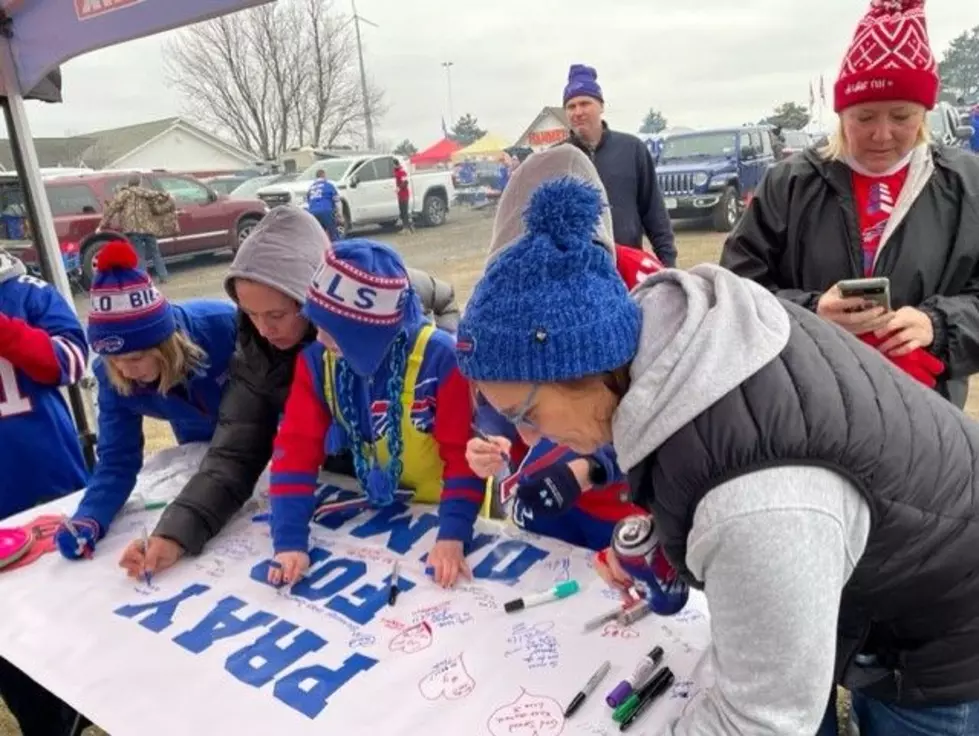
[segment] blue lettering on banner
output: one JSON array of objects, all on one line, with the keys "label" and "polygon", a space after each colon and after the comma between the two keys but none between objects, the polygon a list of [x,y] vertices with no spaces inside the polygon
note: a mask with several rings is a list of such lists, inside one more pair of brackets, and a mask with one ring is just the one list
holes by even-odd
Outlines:
[{"label": "blue lettering on banner", "polygon": [[[388,604],[388,586],[391,581],[391,575],[384,577],[384,584],[380,588],[367,583],[351,593],[353,597],[360,599],[361,603],[357,605],[343,595],[338,595],[328,601],[326,607],[346,617],[352,621],[362,626],[371,622]],[[415,583],[399,575],[398,585],[400,593],[405,593],[415,587]]]},{"label": "blue lettering on banner", "polygon": [[[347,523],[362,513],[362,509],[353,509],[346,511],[332,512],[317,520],[316,524],[331,530],[338,530]],[[358,498],[363,494],[359,492],[327,485],[320,488],[318,499],[319,504],[329,501],[344,501]]]},{"label": "blue lettering on banner", "polygon": [[193,628],[175,637],[174,642],[190,652],[198,654],[206,650],[217,640],[238,636],[253,628],[266,626],[276,620],[277,616],[267,612],[259,611],[244,618],[236,617],[234,612],[244,607],[246,602],[232,596],[220,600],[213,610]]},{"label": "blue lettering on banner", "polygon": [[134,618],[147,611],[153,611],[153,613],[140,621],[140,625],[155,633],[159,633],[173,624],[173,616],[179,604],[188,599],[210,590],[210,586],[202,584],[192,584],[175,596],[166,600],[147,603],[123,606],[115,610],[114,614],[129,618]]},{"label": "blue lettering on banner", "polygon": [[[548,557],[550,552],[520,540],[504,540],[494,547],[480,563],[471,569],[474,579],[486,579],[510,582],[514,582],[526,573],[532,566]],[[503,562],[507,562],[506,566],[500,569]]]},{"label": "blue lettering on banner", "polygon": [[339,558],[327,562],[309,571],[306,576],[292,587],[291,594],[314,602],[323,600],[339,593],[350,586],[367,573],[367,565],[364,561]]},{"label": "blue lettering on banner", "polygon": [[[499,535],[481,533],[477,533],[469,543],[465,545],[464,550],[465,556],[468,557],[485,547],[495,542],[499,539]],[[420,559],[421,562],[427,562],[429,552],[426,552]]]},{"label": "blue lettering on banner", "polygon": [[[282,673],[306,656],[322,649],[328,642],[316,634],[266,612],[258,611],[244,618],[234,614],[248,603],[230,596],[224,598],[195,626],[175,637],[173,641],[188,651],[199,654],[221,639],[236,637],[258,627],[270,627],[254,641],[231,654],[225,661],[225,670],[244,684],[259,688],[275,680],[272,695],[282,703],[311,719],[322,713],[334,693],[357,675],[372,668],[378,660],[359,654],[350,654],[336,670],[318,664],[306,665],[281,677]],[[172,624],[175,611],[181,602],[210,590],[209,585],[193,584],[169,599],[120,607],[115,614],[133,619],[148,611],[153,613],[139,621],[140,625],[158,634]],[[400,584],[402,590],[409,590],[414,585],[402,578]],[[373,586],[363,586],[358,593]]]},{"label": "blue lettering on banner", "polygon": [[[333,558],[330,552],[314,546],[310,551],[311,566],[305,577],[291,587],[289,594],[316,603],[325,600],[325,607],[362,626],[371,622],[387,605],[390,574],[384,577],[380,586],[365,583],[351,593],[349,598],[339,593],[348,589],[367,574],[367,565],[363,561],[344,558]],[[268,572],[271,560],[266,560],[253,567],[250,576],[252,580],[268,585]],[[399,590],[403,593],[415,588],[415,583],[399,574]],[[351,598],[359,600],[355,603]]]},{"label": "blue lettering on banner", "polygon": [[229,656],[225,664],[225,669],[241,682],[259,688],[269,683],[285,670],[298,662],[303,656],[317,651],[326,645],[327,641],[309,630],[300,630],[286,646],[280,646],[280,642],[299,628],[294,624],[283,620],[273,625],[268,632],[254,642]]},{"label": "blue lettering on banner", "polygon": [[[250,578],[255,581],[264,584],[271,585],[268,582],[268,573],[273,561],[272,559],[266,559],[253,567],[250,573]],[[308,552],[311,568],[330,557],[331,553],[325,549],[317,547],[313,547]]]},{"label": "blue lettering on banner", "polygon": [[273,690],[274,697],[290,707],[312,719],[319,715],[328,703],[328,699],[338,690],[358,674],[367,671],[377,664],[378,660],[357,653],[348,656],[339,669],[333,670],[321,665],[314,665],[297,670],[276,681]]},{"label": "blue lettering on banner", "polygon": [[389,550],[404,555],[429,532],[438,527],[438,518],[435,514],[421,513],[414,520],[407,506],[395,503],[381,509],[364,523],[350,531],[351,536],[362,539],[383,534],[390,534],[386,544]]},{"label": "blue lettering on banner", "polygon": [[335,274],[332,279],[326,290],[326,293],[333,298],[340,302],[346,302],[338,292],[338,288],[343,279],[340,274]]},{"label": "blue lettering on banner", "polygon": [[354,306],[360,309],[370,309],[374,307],[376,302],[377,292],[373,289],[366,287],[361,287],[356,290],[357,298],[354,302]]}]

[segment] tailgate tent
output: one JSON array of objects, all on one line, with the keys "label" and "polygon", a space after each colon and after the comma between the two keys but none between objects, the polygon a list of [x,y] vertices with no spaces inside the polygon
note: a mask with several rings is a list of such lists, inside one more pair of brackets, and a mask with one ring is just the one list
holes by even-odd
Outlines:
[{"label": "tailgate tent", "polygon": [[[48,201],[45,194],[24,104],[25,98],[61,101],[59,64],[84,53],[269,2],[263,0],[0,0],[0,96],[17,171],[24,188],[25,199],[42,273],[71,303],[72,294],[64,267]],[[69,388],[72,408],[88,459],[93,462],[95,437],[90,403],[84,387],[76,385]],[[88,373],[82,384],[93,385]]]},{"label": "tailgate tent", "polygon": [[445,138],[428,148],[410,157],[410,161],[412,165],[418,167],[433,166],[444,163],[448,163],[452,159],[452,154],[461,149],[461,145],[452,139]]},{"label": "tailgate tent", "polygon": [[495,160],[502,161],[506,154],[506,150],[512,145],[504,139],[491,133],[488,133],[467,147],[452,154],[452,162],[468,160]]}]

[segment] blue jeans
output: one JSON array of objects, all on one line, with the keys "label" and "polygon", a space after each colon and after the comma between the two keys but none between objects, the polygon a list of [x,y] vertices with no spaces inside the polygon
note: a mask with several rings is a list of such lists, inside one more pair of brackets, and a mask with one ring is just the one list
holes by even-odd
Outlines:
[{"label": "blue jeans", "polygon": [[327,233],[332,243],[342,239],[337,225],[334,211],[310,211]]},{"label": "blue jeans", "polygon": [[159,280],[166,281],[169,277],[157,239],[154,235],[143,233],[136,233],[132,232],[125,235],[139,256],[141,265],[148,270],[148,261],[152,261],[154,271]]},{"label": "blue jeans", "polygon": [[[975,702],[957,705],[916,708],[907,708],[881,702],[853,692],[851,714],[859,727],[861,736],[969,736],[979,733],[979,702]],[[825,720],[816,736],[838,736],[835,695],[830,701]]]}]

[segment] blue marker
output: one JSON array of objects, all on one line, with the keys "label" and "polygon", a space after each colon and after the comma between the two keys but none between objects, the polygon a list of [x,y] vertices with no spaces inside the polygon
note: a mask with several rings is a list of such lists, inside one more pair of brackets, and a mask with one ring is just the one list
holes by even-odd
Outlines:
[{"label": "blue marker", "polygon": [[578,582],[574,580],[559,583],[549,590],[544,592],[521,598],[510,601],[504,604],[504,610],[508,613],[513,613],[534,606],[568,597],[578,592],[580,588]]}]

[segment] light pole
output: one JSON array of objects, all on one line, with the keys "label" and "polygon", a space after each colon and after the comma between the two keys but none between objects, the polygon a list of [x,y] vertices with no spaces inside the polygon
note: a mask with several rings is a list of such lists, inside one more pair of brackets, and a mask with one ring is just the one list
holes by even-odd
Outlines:
[{"label": "light pole", "polygon": [[450,126],[455,126],[456,121],[453,115],[453,101],[452,92],[451,67],[454,66],[454,62],[450,61],[445,61],[440,64],[445,69],[447,82],[448,104],[449,121]]},{"label": "light pole", "polygon": [[373,123],[371,115],[370,104],[361,37],[360,28],[360,23],[363,22],[374,27],[379,27],[372,22],[360,16],[357,12],[355,0],[351,0],[358,55],[361,86],[364,110],[364,117],[367,148],[372,152],[375,145]]}]

